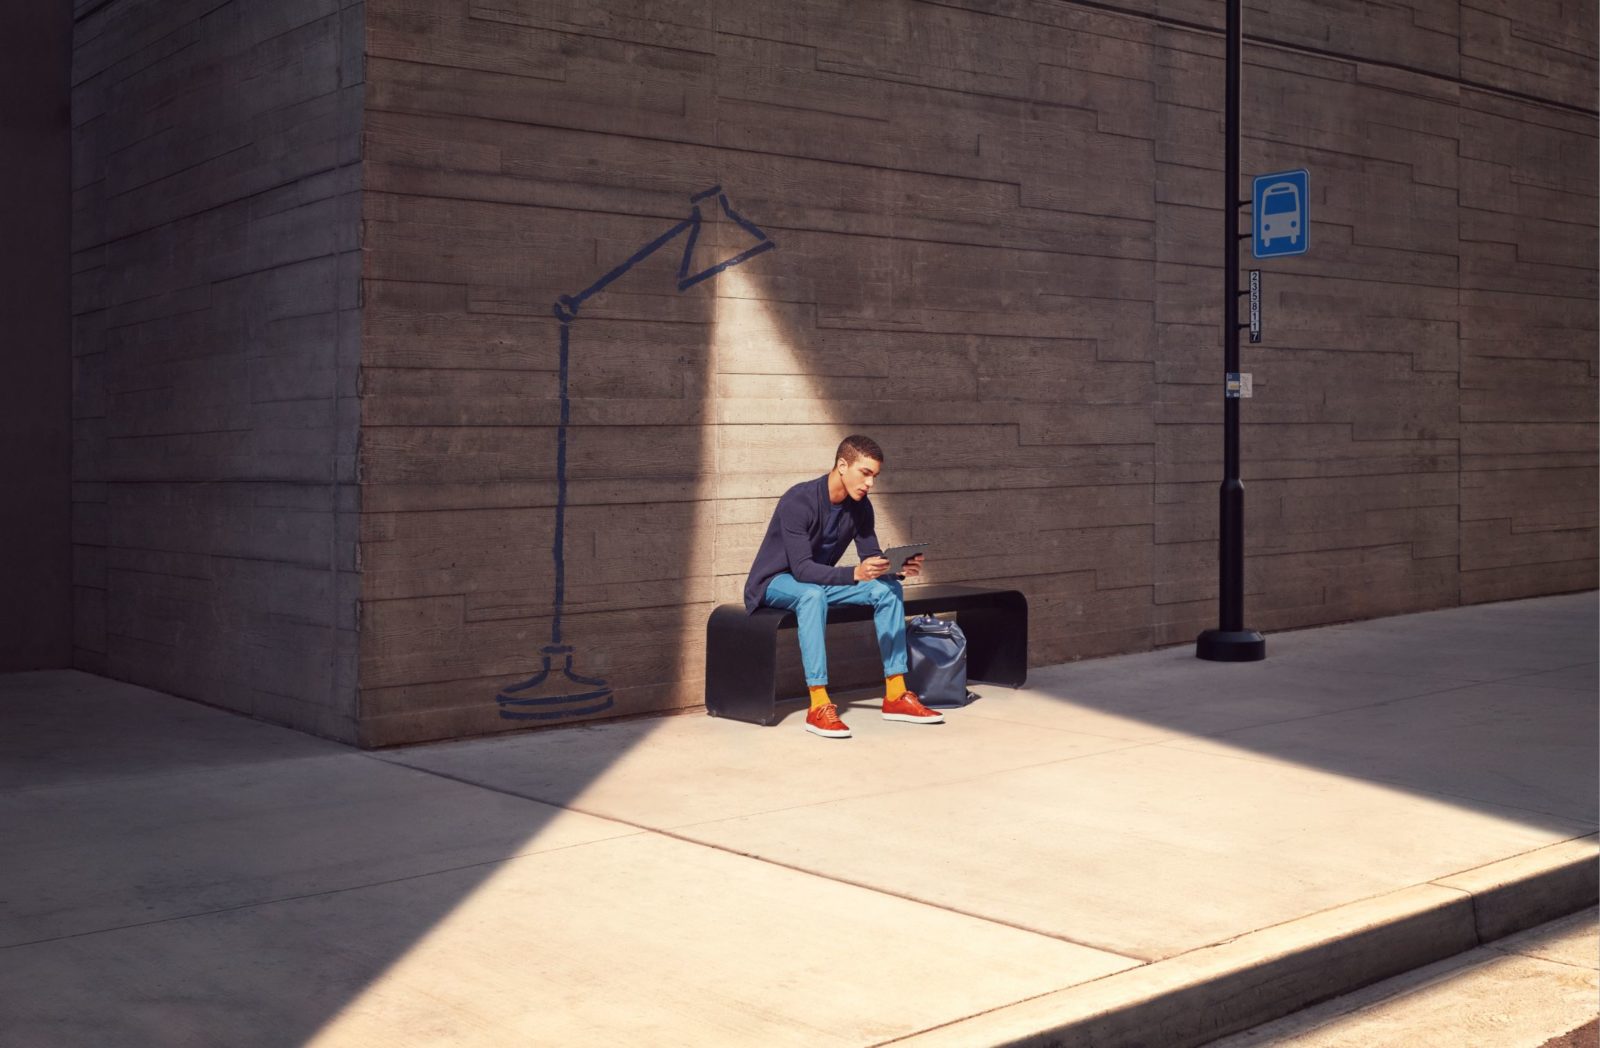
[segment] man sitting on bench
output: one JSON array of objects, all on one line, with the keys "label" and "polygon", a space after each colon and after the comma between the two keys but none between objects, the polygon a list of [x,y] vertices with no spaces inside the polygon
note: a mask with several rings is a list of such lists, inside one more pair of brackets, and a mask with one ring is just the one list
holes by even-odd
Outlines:
[{"label": "man sitting on bench", "polygon": [[[906,690],[907,651],[903,591],[898,579],[884,577],[891,567],[876,537],[874,512],[868,496],[884,465],[882,449],[868,437],[852,434],[839,445],[832,470],[824,476],[795,485],[781,497],[753,563],[745,589],[745,607],[751,614],[763,604],[796,612],[798,638],[810,701],[805,730],[826,738],[848,738],[851,734],[827,693],[826,622],[829,605],[871,605],[874,609],[874,623],[887,686],[881,714],[887,720],[922,724],[943,723],[943,715],[924,706],[917,695]],[[853,538],[862,562],[852,568],[835,566]],[[920,575],[922,557],[906,559],[903,578]]]}]

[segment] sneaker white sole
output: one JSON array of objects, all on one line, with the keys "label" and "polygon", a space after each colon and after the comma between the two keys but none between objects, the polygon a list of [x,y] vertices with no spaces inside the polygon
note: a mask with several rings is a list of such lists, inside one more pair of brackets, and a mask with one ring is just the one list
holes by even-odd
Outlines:
[{"label": "sneaker white sole", "polygon": [[827,730],[819,728],[810,724],[805,724],[805,730],[820,737],[829,738],[848,738],[852,737],[852,733],[848,730]]},{"label": "sneaker white sole", "polygon": [[923,724],[936,724],[945,722],[942,714],[936,714],[930,717],[925,717],[906,714],[887,714],[882,714],[883,720]]}]

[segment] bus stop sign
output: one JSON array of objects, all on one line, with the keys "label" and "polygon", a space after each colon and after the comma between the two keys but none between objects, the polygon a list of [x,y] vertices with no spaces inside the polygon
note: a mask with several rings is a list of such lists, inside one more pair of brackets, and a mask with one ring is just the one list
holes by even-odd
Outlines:
[{"label": "bus stop sign", "polygon": [[1309,225],[1308,172],[1301,169],[1258,176],[1253,179],[1252,211],[1253,227],[1252,251],[1255,258],[1266,258],[1303,254],[1308,248]]}]

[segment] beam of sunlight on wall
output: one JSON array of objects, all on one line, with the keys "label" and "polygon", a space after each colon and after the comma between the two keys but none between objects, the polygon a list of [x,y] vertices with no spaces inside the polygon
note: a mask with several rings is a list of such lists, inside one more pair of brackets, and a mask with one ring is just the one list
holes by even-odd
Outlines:
[{"label": "beam of sunlight on wall", "polygon": [[[716,447],[715,470],[702,484],[702,497],[716,502],[715,591],[719,603],[741,600],[746,575],[778,497],[791,485],[827,472],[839,440],[853,431],[874,435],[870,424],[842,417],[808,358],[815,332],[815,307],[779,301],[763,293],[762,274],[741,269],[724,274],[718,289],[713,325],[710,379],[713,412],[710,437]],[[893,497],[893,465],[873,498],[880,537],[910,540],[908,518],[897,511]],[[842,563],[850,563],[854,552],[848,551]]]}]

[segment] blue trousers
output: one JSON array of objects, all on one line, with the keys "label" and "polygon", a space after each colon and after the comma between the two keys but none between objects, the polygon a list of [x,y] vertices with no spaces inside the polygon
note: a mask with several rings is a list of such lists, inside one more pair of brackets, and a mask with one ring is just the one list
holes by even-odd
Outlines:
[{"label": "blue trousers", "polygon": [[786,572],[773,578],[768,585],[762,604],[796,611],[798,638],[807,686],[822,686],[828,683],[825,631],[828,605],[872,605],[875,629],[886,678],[907,671],[906,635],[903,590],[900,582],[889,577],[846,585],[821,585],[801,583]]}]

